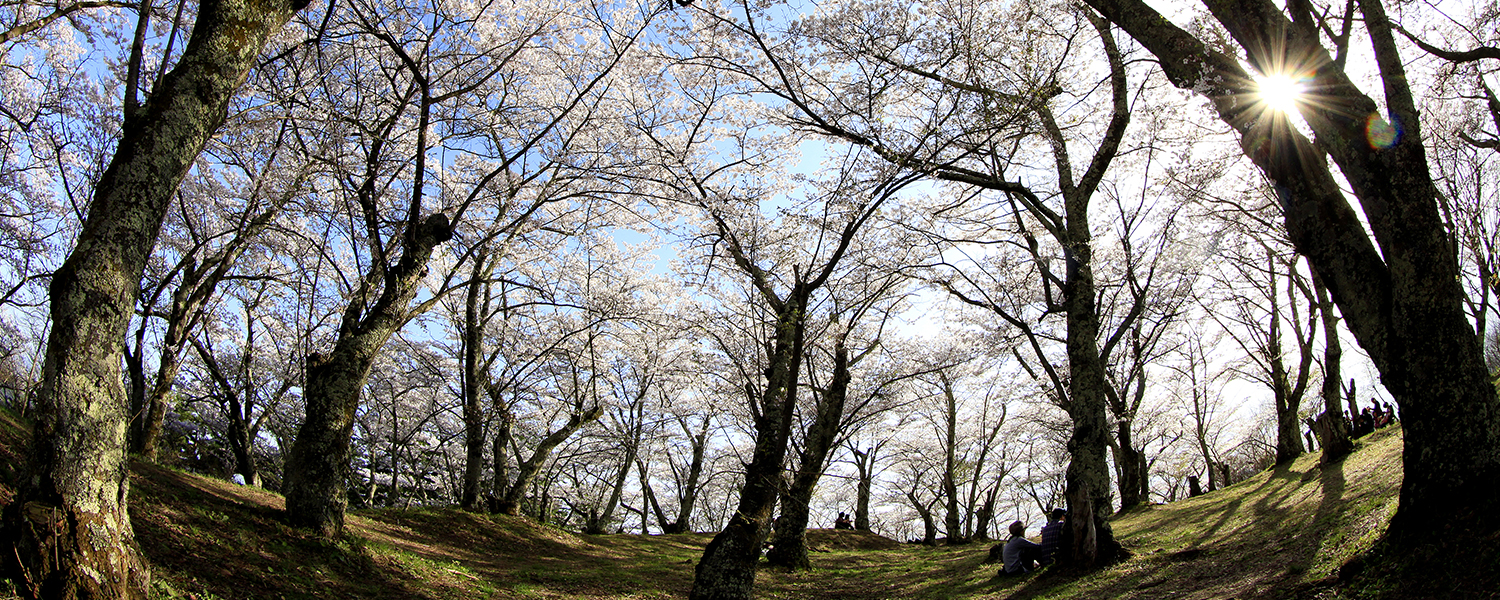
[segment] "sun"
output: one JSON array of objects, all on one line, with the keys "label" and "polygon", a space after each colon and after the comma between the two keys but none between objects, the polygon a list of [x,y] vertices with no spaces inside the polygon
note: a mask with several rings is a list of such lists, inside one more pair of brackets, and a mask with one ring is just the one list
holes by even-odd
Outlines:
[{"label": "sun", "polygon": [[1284,114],[1295,114],[1299,102],[1304,92],[1304,86],[1298,78],[1283,74],[1273,74],[1257,77],[1256,81],[1260,98],[1268,107]]}]

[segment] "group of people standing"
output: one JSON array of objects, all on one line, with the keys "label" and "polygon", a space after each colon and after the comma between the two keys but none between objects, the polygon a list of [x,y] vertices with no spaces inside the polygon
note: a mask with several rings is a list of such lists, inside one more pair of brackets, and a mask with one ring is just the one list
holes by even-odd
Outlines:
[{"label": "group of people standing", "polygon": [[1036,569],[1054,564],[1058,561],[1057,549],[1062,546],[1063,537],[1066,531],[1065,524],[1068,512],[1062,508],[1054,508],[1049,514],[1048,523],[1041,528],[1041,543],[1031,542],[1025,535],[1025,524],[1018,520],[1010,524],[1009,529],[1011,536],[1004,544],[1002,552],[1003,564],[1001,575],[1017,575],[1029,573]]}]

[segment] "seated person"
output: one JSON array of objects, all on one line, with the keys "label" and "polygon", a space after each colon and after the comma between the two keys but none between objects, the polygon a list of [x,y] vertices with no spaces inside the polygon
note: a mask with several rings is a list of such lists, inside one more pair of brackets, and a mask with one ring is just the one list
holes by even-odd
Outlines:
[{"label": "seated person", "polygon": [[1055,555],[1062,541],[1067,513],[1066,509],[1060,508],[1054,508],[1049,515],[1049,522],[1041,530],[1040,554],[1037,560],[1041,565],[1046,566],[1055,563]]},{"label": "seated person", "polygon": [[835,529],[853,529],[852,521],[849,518],[844,512],[839,512],[836,520],[834,526]]},{"label": "seated person", "polygon": [[1014,575],[1028,573],[1036,568],[1035,562],[1041,552],[1041,546],[1026,539],[1025,535],[1025,525],[1020,521],[1015,521],[1009,527],[1011,537],[1006,543],[1003,549],[1003,574]]}]

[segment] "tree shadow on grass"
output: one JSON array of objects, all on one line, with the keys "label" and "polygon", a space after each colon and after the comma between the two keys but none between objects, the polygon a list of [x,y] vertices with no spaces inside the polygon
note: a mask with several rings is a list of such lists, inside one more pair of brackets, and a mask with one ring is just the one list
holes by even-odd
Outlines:
[{"label": "tree shadow on grass", "polygon": [[430,598],[426,591],[394,577],[351,540],[325,540],[315,534],[284,525],[279,505],[252,501],[257,495],[272,496],[258,491],[243,495],[226,483],[215,482],[138,461],[133,465],[131,515],[137,543],[152,565],[154,595],[161,597],[202,596],[225,598]]},{"label": "tree shadow on grass", "polygon": [[1072,598],[1272,598],[1313,597],[1337,582],[1324,572],[1331,557],[1329,546],[1348,538],[1354,546],[1369,527],[1360,524],[1380,520],[1369,511],[1390,499],[1393,492],[1382,477],[1371,477],[1371,469],[1389,468],[1382,463],[1397,459],[1384,449],[1364,457],[1356,468],[1364,479],[1351,485],[1342,462],[1319,467],[1315,455],[1283,465],[1217,493],[1164,507],[1153,507],[1125,515],[1122,540],[1136,553],[1133,558],[1093,574],[1043,573],[1017,586],[1002,579],[994,581],[986,591],[993,596],[1015,598],[1067,597]]},{"label": "tree shadow on grass", "polygon": [[710,536],[691,534],[644,536],[625,534],[601,536],[578,535],[538,523],[527,518],[473,513],[451,508],[406,510],[390,509],[363,512],[351,528],[371,541],[437,563],[461,565],[474,576],[495,587],[523,594],[539,589],[569,597],[631,596],[640,597],[685,596],[691,587],[694,565]]}]

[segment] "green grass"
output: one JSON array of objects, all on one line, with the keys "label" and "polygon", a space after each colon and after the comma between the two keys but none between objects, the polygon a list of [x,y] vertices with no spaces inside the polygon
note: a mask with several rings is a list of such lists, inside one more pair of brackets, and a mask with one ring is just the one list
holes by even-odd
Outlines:
[{"label": "green grass", "polygon": [[[705,534],[588,536],[570,533],[519,518],[468,513],[454,509],[387,509],[352,513],[346,538],[330,542],[281,523],[279,495],[137,462],[132,473],[131,512],[139,544],[153,567],[153,597],[177,599],[409,598],[443,600],[542,598],[664,599],[685,597],[692,584],[693,567],[711,536]],[[818,530],[808,532],[814,571],[797,573],[763,568],[757,578],[757,597],[766,599],[1217,598],[1277,598],[1338,599],[1377,596],[1400,587],[1380,576],[1366,577],[1353,586],[1338,581],[1340,567],[1364,555],[1379,538],[1394,510],[1400,482],[1401,430],[1392,427],[1360,441],[1356,452],[1341,463],[1322,468],[1313,454],[1208,495],[1159,506],[1142,507],[1112,521],[1114,531],[1133,555],[1115,566],[1081,577],[1046,572],[1025,578],[996,578],[998,566],[984,564],[989,544],[936,548],[899,544],[874,536]],[[13,430],[20,421],[0,414],[0,453],[14,454]]]}]

